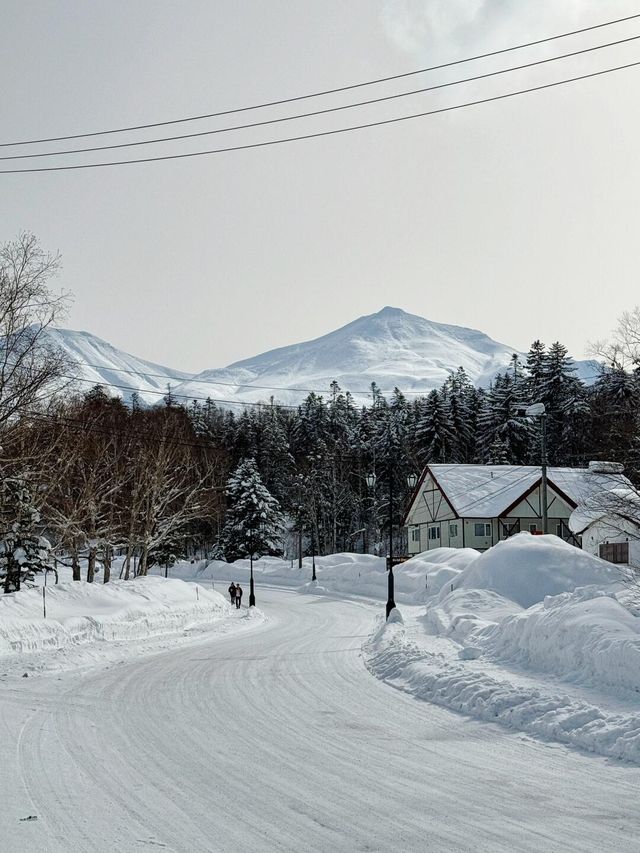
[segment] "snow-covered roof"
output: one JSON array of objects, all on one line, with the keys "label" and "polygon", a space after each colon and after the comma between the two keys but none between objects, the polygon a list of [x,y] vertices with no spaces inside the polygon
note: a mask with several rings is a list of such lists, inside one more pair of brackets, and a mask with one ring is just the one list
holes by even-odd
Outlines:
[{"label": "snow-covered roof", "polygon": [[[435,464],[427,466],[456,513],[460,517],[492,518],[499,517],[535,486],[541,477],[541,468],[536,466],[453,464]],[[599,474],[583,468],[548,467],[547,472],[548,483],[562,492],[575,505],[584,503],[594,492],[629,486],[629,482],[622,474]]]},{"label": "snow-covered roof", "polygon": [[598,501],[597,496],[579,503],[570,516],[568,524],[571,531],[576,534],[581,534],[590,526],[599,522],[628,530],[633,530],[634,526],[640,527],[640,496],[636,490],[625,485],[616,484],[613,488],[609,488],[610,500]]}]

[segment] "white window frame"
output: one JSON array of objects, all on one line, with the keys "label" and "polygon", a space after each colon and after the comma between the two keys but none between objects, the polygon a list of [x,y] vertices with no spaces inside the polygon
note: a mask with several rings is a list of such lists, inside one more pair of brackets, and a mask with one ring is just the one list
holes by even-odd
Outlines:
[{"label": "white window frame", "polygon": [[434,526],[429,526],[428,531],[428,537],[429,541],[440,540],[440,525],[436,525]]},{"label": "white window frame", "polygon": [[420,528],[416,526],[411,529],[411,541],[414,543],[420,543]]},{"label": "white window frame", "polygon": [[[477,538],[490,538],[492,534],[491,532],[492,528],[490,523],[480,522],[474,522],[474,536]],[[478,530],[481,526],[484,530],[484,532],[479,533]]]},{"label": "white window frame", "polygon": [[456,522],[452,522],[454,523],[449,523],[449,536],[450,538],[457,537],[458,535],[458,523]]}]

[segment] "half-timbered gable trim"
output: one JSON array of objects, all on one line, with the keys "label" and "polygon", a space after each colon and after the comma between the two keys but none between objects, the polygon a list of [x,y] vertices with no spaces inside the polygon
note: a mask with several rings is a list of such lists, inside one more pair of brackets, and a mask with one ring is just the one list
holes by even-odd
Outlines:
[{"label": "half-timbered gable trim", "polygon": [[[409,528],[409,553],[443,547],[471,547],[484,550],[499,541],[521,531],[542,533],[542,487],[540,466],[434,464],[426,467],[411,497],[403,523]],[[627,484],[627,480],[621,475],[603,477],[590,469],[549,467],[547,479],[547,508],[548,530],[576,546],[580,543],[568,526],[569,515],[592,492]]]}]

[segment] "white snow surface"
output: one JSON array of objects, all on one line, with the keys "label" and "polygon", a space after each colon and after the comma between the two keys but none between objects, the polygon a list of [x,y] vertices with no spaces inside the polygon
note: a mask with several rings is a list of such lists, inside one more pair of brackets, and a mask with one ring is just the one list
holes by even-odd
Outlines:
[{"label": "white snow surface", "polygon": [[87,332],[58,328],[49,328],[46,332],[47,340],[66,355],[72,369],[71,375],[77,378],[77,387],[80,392],[85,393],[95,385],[116,386],[106,388],[108,393],[121,397],[126,401],[130,401],[132,393],[137,392],[142,400],[149,404],[157,404],[166,392],[168,382],[173,387],[192,375],[186,372],[165,367],[129,354],[96,336]]},{"label": "white snow surface", "polygon": [[164,848],[178,853],[383,850],[502,853],[543,851],[636,851],[639,824],[633,792],[640,784],[640,608],[629,606],[612,567],[554,538],[519,535],[485,553],[438,548],[395,567],[397,609],[383,622],[387,577],[382,558],[342,553],[316,559],[317,583],[311,583],[311,560],[300,569],[274,557],[254,562],[258,609],[231,610],[224,599],[229,580],[241,580],[247,600],[249,561],[180,563],[169,570],[173,578],[151,577],[107,584],[66,583],[47,587],[48,620],[42,618],[42,588],[0,597],[0,784],[5,791],[0,848],[16,852],[77,853]]},{"label": "white snow surface", "polygon": [[153,577],[145,577],[126,581],[113,580],[109,584],[78,582],[66,582],[48,585],[44,591],[41,586],[0,596],[0,671],[15,668],[44,670],[62,668],[100,659],[107,644],[129,643],[133,653],[138,642],[163,637],[168,638],[229,617],[232,611],[226,598],[217,591],[178,580]]},{"label": "white snow surface", "polygon": [[640,619],[635,608],[629,607],[615,567],[572,547],[554,536],[534,537],[524,533],[506,540],[473,560],[451,585],[445,585],[426,602],[426,609],[411,608],[411,616],[403,626],[384,624],[365,648],[368,665],[377,676],[418,697],[549,740],[554,740],[610,757],[640,763]]},{"label": "white snow surface", "polygon": [[[640,785],[640,770],[511,732],[491,723],[474,721],[393,690],[368,674],[360,656],[363,641],[370,635],[381,603],[305,595],[261,587],[259,601],[269,618],[250,632],[204,636],[201,642],[87,671],[22,678],[0,677],[0,783],[4,792],[0,848],[11,853],[104,853],[152,850],[193,853],[406,851],[448,853],[586,853],[630,853],[638,848],[638,817],[634,792]],[[405,631],[402,620],[394,618],[387,630]],[[404,606],[405,623],[413,608]]]},{"label": "white snow surface", "polygon": [[580,586],[595,584],[607,586],[619,582],[621,578],[618,568],[567,543],[554,535],[536,536],[523,532],[499,543],[479,556],[459,579],[456,587],[492,590],[524,607],[529,607],[548,596],[573,590]]}]

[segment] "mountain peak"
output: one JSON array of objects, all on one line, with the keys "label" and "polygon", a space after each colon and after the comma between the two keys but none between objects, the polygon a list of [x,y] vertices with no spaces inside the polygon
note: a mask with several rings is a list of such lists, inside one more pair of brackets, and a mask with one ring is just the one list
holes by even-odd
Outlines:
[{"label": "mountain peak", "polygon": [[395,307],[387,305],[382,308],[377,314],[371,316],[412,316],[402,309]]}]

